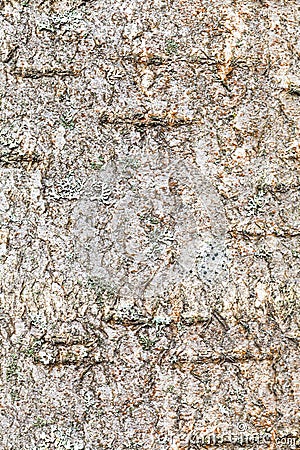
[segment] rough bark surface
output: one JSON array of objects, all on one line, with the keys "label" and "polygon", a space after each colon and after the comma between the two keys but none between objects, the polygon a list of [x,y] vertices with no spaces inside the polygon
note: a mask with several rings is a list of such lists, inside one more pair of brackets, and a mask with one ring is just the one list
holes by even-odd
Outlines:
[{"label": "rough bark surface", "polygon": [[299,272],[300,251],[299,170],[300,146],[300,3],[293,0],[112,0],[21,0],[0,2],[0,336],[1,340],[0,401],[0,450],[193,449],[216,448],[233,449],[243,445],[254,449],[300,448],[299,414],[300,392],[299,341],[300,337]]}]

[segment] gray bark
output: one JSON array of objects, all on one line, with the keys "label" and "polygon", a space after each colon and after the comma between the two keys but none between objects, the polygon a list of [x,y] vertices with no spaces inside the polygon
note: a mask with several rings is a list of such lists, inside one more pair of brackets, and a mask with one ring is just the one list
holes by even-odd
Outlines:
[{"label": "gray bark", "polygon": [[0,1],[0,333],[1,345],[0,398],[0,450],[85,449],[156,449],[237,448],[234,436],[250,448],[299,448],[300,373],[299,356],[300,321],[299,288],[300,229],[299,212],[299,160],[300,154],[299,1],[179,0],[128,1],[30,0],[20,1]]}]

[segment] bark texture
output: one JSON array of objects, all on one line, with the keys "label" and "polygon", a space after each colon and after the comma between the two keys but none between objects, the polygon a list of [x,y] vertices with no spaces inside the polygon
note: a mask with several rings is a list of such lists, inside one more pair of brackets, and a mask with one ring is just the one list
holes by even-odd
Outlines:
[{"label": "bark texture", "polygon": [[255,449],[300,448],[299,414],[300,392],[299,340],[300,336],[300,212],[299,208],[300,108],[300,3],[293,0],[94,0],[24,0],[20,2],[0,0],[0,360],[0,450],[113,449],[173,450],[215,448],[234,449],[242,445]]}]

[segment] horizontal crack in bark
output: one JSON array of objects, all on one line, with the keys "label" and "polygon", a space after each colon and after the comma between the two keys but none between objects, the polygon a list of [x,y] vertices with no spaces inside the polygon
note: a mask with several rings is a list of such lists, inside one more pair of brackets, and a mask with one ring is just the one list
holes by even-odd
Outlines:
[{"label": "horizontal crack in bark", "polygon": [[126,116],[116,115],[104,112],[100,116],[99,120],[101,125],[109,124],[114,125],[129,125],[134,126],[141,129],[145,128],[166,127],[178,127],[191,125],[197,123],[201,123],[203,118],[199,117],[190,118],[182,117],[175,117],[171,114],[153,115],[140,115]]},{"label": "horizontal crack in bark", "polygon": [[80,71],[78,70],[73,69],[51,68],[40,69],[36,68],[29,68],[19,67],[21,68],[16,68],[10,72],[12,75],[19,76],[23,78],[40,79],[38,78],[49,77],[57,76],[61,77],[72,76],[72,77],[80,75]]}]

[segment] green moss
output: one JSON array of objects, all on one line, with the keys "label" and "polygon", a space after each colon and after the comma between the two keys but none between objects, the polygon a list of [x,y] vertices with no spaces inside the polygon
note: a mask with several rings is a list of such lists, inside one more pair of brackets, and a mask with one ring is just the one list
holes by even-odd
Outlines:
[{"label": "green moss", "polygon": [[165,51],[167,55],[177,54],[178,52],[178,44],[174,41],[171,39],[170,39],[166,41]]}]

